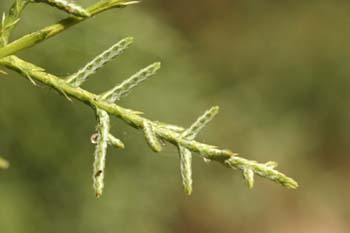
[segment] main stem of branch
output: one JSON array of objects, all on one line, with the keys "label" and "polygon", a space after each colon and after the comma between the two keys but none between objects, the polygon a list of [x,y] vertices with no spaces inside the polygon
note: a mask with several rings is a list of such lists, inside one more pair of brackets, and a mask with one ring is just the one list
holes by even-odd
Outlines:
[{"label": "main stem of branch", "polygon": [[[121,107],[118,105],[104,101],[99,99],[98,96],[79,87],[73,87],[67,84],[65,80],[51,74],[45,72],[43,68],[36,66],[21,59],[15,56],[9,56],[0,60],[0,64],[23,75],[25,77],[29,77],[34,80],[40,82],[66,96],[72,97],[88,105],[93,108],[98,108],[104,110],[110,114],[116,116],[135,128],[139,129],[144,127],[143,124],[144,120],[150,121],[150,120],[140,116],[138,112]],[[221,150],[215,149],[215,146],[205,144],[192,140],[183,139],[179,133],[160,126],[154,129],[155,133],[167,141],[176,145],[180,144],[189,149],[207,156],[208,158],[222,162],[235,154],[233,152],[226,150]]]},{"label": "main stem of branch", "polygon": [[[86,19],[79,17],[70,17],[55,24],[33,33],[27,35],[5,46],[0,49],[0,64],[21,74],[35,83],[37,81],[59,92],[69,99],[72,97],[90,106],[95,110],[102,110],[121,119],[133,127],[139,129],[145,129],[145,122],[152,122],[154,137],[159,137],[179,147],[184,147],[193,152],[197,152],[204,158],[217,161],[229,167],[237,168],[245,172],[253,170],[258,175],[270,179],[287,187],[295,189],[298,185],[295,181],[282,173],[274,169],[271,163],[264,164],[238,157],[232,152],[228,150],[219,149],[215,146],[202,143],[196,141],[182,136],[182,132],[171,129],[158,122],[152,121],[141,116],[139,112],[124,108],[113,103],[108,102],[99,96],[85,90],[79,87],[75,87],[65,80],[44,71],[44,69],[33,64],[20,59],[12,54],[27,48],[28,48],[56,35],[74,25]],[[112,8],[126,6],[131,4],[138,3],[138,1],[116,0],[102,0],[87,9],[90,15],[94,16],[99,13]],[[249,178],[253,181],[253,177]]]}]

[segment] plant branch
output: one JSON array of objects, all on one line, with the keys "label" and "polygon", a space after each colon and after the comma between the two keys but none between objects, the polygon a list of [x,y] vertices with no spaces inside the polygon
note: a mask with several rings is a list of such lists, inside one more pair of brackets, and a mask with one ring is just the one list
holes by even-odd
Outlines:
[{"label": "plant branch", "polygon": [[[152,124],[153,133],[158,137],[175,145],[183,147],[193,152],[197,152],[205,159],[219,162],[226,166],[241,170],[245,173],[249,169],[258,175],[276,182],[288,188],[294,189],[298,186],[297,182],[275,169],[276,164],[269,162],[265,164],[238,157],[237,154],[225,149],[219,149],[215,146],[206,144],[184,137],[178,130],[180,127],[169,125],[169,127],[164,123],[159,123],[141,116],[139,112],[124,108],[116,104],[107,101],[101,98],[97,95],[79,87],[73,87],[63,79],[48,73],[42,68],[25,61],[15,56],[8,56],[0,60],[0,64],[25,76],[29,76],[33,80],[38,81],[62,94],[72,97],[88,105],[98,111],[102,110],[119,118],[136,129],[145,130],[145,126],[144,122],[148,122]],[[250,179],[249,184],[252,184]],[[176,128],[177,130],[171,129]]]},{"label": "plant branch", "polygon": [[[255,174],[278,183],[288,188],[294,189],[298,186],[297,182],[276,170],[277,162],[260,163],[242,158],[229,150],[219,148],[215,146],[199,142],[195,140],[196,135],[218,114],[219,107],[212,107],[201,116],[187,129],[178,126],[151,120],[141,116],[141,112],[124,108],[114,103],[134,88],[154,75],[160,67],[160,63],[155,63],[144,68],[111,89],[98,95],[79,87],[94,73],[114,58],[124,52],[133,41],[130,37],[123,39],[96,57],[76,73],[68,77],[58,77],[47,72],[42,68],[21,59],[12,54],[33,46],[54,36],[90,17],[109,9],[124,7],[138,2],[139,1],[116,0],[101,0],[87,9],[66,0],[16,0],[9,12],[8,16],[4,15],[1,26],[0,37],[0,65],[17,72],[35,84],[39,82],[55,90],[72,102],[73,98],[90,106],[96,114],[97,122],[96,133],[91,136],[91,142],[96,145],[93,177],[96,196],[100,197],[103,192],[106,156],[108,146],[123,149],[124,145],[122,141],[114,137],[110,132],[110,115],[115,116],[135,128],[144,132],[145,139],[152,150],[159,153],[162,149],[162,141],[166,141],[176,146],[179,150],[181,174],[185,192],[190,195],[192,191],[192,153],[197,152],[206,162],[217,161],[225,166],[240,170],[249,188],[253,187]],[[8,40],[11,33],[20,19],[22,11],[28,3],[44,3],[48,4],[73,15],[57,23],[25,36],[9,44]],[[8,167],[8,162],[0,158],[0,170]]]},{"label": "plant branch", "polygon": [[30,2],[27,0],[16,0],[10,9],[7,17],[5,13],[3,13],[2,17],[1,28],[0,33],[1,31],[0,46],[1,47],[7,45],[9,37],[11,33],[14,29],[19,21],[20,21],[20,17],[24,9],[27,5]]},{"label": "plant branch", "polygon": [[[60,33],[69,28],[91,17],[77,17],[73,16],[62,20],[55,24],[46,27],[36,32],[31,33],[26,35],[2,48],[0,48],[0,58],[6,57],[24,49],[31,47]],[[138,1],[116,0],[110,0],[106,1],[102,0],[98,2],[87,8],[87,12],[88,12],[90,16],[94,16],[107,10],[114,8],[121,8],[130,5],[138,3]]]}]

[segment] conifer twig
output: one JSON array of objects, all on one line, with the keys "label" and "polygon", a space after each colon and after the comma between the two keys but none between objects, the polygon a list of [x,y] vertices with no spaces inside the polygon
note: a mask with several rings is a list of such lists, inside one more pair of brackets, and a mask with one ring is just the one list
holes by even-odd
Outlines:
[{"label": "conifer twig", "polygon": [[82,7],[73,2],[72,2],[65,0],[35,0],[36,2],[45,3],[55,7],[68,13],[79,17],[90,17],[90,13],[87,11]]},{"label": "conifer twig", "polygon": [[1,31],[0,43],[0,47],[7,45],[9,37],[11,33],[14,29],[19,21],[22,13],[25,8],[30,1],[28,0],[15,0],[9,11],[8,15],[5,14],[7,13],[3,13],[1,22],[1,26],[0,33]]},{"label": "conifer twig", "polygon": [[107,149],[109,137],[109,134],[110,122],[108,113],[105,111],[100,109],[96,109],[96,113],[98,121],[97,129],[98,135],[95,151],[95,158],[93,168],[93,177],[94,183],[93,187],[94,187],[96,193],[96,197],[98,197],[98,198],[102,195],[104,186],[104,178]]},{"label": "conifer twig", "polygon": [[115,0],[101,0],[86,9],[90,16],[91,17],[69,17],[60,21],[57,23],[46,27],[40,30],[26,35],[10,43],[6,46],[0,49],[0,58],[14,54],[24,49],[29,48],[58,34],[77,24],[98,14],[110,9],[117,8],[122,8],[131,5],[139,3],[139,1]]},{"label": "conifer twig", "polygon": [[74,87],[68,84],[65,80],[51,74],[47,73],[41,68],[18,58],[19,57],[11,56],[0,59],[0,64],[19,73],[26,73],[31,76],[32,79],[42,83],[47,86],[61,92],[63,91],[67,95],[76,99],[94,108],[97,108],[106,111],[108,114],[113,115],[121,119],[136,129],[143,129],[144,121],[148,121],[153,122],[154,128],[154,133],[164,140],[169,142],[175,145],[184,147],[193,152],[197,152],[202,157],[208,160],[216,161],[233,168],[242,170],[243,171],[248,168],[252,169],[254,173],[260,176],[276,182],[288,188],[294,189],[298,186],[297,182],[278,171],[271,166],[277,164],[270,162],[264,164],[238,157],[237,154],[225,149],[220,149],[215,146],[206,144],[193,140],[189,140],[183,137],[178,131],[165,127],[164,128],[164,123],[159,123],[140,116],[137,111],[127,109],[113,103],[108,102],[97,97],[100,97],[79,87]]},{"label": "conifer twig", "polygon": [[115,44],[111,47],[96,57],[76,73],[72,75],[67,78],[67,82],[76,87],[77,87],[81,85],[93,74],[99,69],[103,67],[103,66],[114,58],[121,54],[130,46],[133,41],[133,37],[128,37],[124,39]]},{"label": "conifer twig", "polygon": [[[8,19],[3,21],[0,33],[3,42],[0,51],[0,65],[16,72],[28,79],[34,84],[38,82],[57,91],[69,100],[75,99],[89,106],[95,111],[97,118],[97,132],[91,136],[91,141],[95,146],[93,170],[93,186],[97,197],[101,196],[103,192],[105,172],[106,156],[108,145],[118,148],[124,148],[123,142],[115,137],[110,132],[110,116],[115,116],[136,129],[143,131],[147,143],[153,151],[158,152],[162,150],[163,142],[168,142],[178,147],[180,158],[180,168],[184,189],[187,194],[192,194],[192,154],[196,153],[206,161],[215,161],[232,168],[241,170],[243,176],[249,188],[253,187],[255,174],[273,181],[291,189],[295,189],[299,186],[296,181],[275,169],[278,164],[274,162],[260,163],[242,158],[232,151],[196,141],[195,137],[218,113],[219,107],[213,107],[200,116],[188,129],[174,125],[152,120],[142,116],[140,112],[119,106],[115,102],[127,94],[135,87],[154,75],[160,67],[160,63],[155,63],[141,70],[111,89],[98,95],[79,87],[93,74],[106,63],[126,50],[133,40],[129,37],[122,40],[103,52],[76,73],[68,77],[58,77],[31,63],[21,59],[12,54],[41,42],[59,33],[91,16],[115,7],[122,7],[137,3],[137,1],[113,0],[101,0],[85,10],[77,5],[72,5],[64,0],[47,0],[46,2],[75,15],[43,29],[23,37],[7,45],[10,33],[19,20],[22,11],[25,5],[26,0],[17,0],[10,11]],[[0,157],[0,168],[8,168],[8,163]],[[15,8],[17,3],[22,3],[20,9]],[[44,0],[34,0],[40,2]]]},{"label": "conifer twig", "polygon": [[115,87],[108,91],[101,94],[99,98],[103,100],[105,100],[109,102],[114,102],[118,100],[123,96],[127,95],[133,88],[137,86],[142,82],[154,75],[160,68],[161,64],[158,62],[154,63],[141,70],[136,73],[129,78],[125,80],[120,84],[115,86]]}]

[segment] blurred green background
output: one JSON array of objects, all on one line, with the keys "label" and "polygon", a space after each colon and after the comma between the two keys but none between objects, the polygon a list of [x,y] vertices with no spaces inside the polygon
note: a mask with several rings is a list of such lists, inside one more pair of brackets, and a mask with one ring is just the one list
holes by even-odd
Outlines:
[{"label": "blurred green background", "polygon": [[[101,200],[96,200],[92,188],[93,147],[88,140],[95,127],[94,114],[88,107],[76,101],[71,103],[48,88],[35,87],[12,71],[6,76],[0,76],[0,152],[12,163],[9,170],[0,172],[0,233],[59,233],[63,232],[86,233],[176,233],[247,232],[274,233],[344,233],[350,230],[350,156],[350,81],[350,2],[338,0],[299,1],[213,0],[190,1],[182,0],[172,1],[150,0],[136,6],[104,13],[18,55],[60,76],[71,74],[97,54],[123,37],[134,36],[136,40],[132,48],[96,74],[85,86],[89,91],[102,92],[139,69],[155,61],[162,60],[163,68],[156,77],[138,88],[121,101],[120,105],[145,112],[152,119],[187,126],[201,113],[212,105],[220,105],[221,113],[200,136],[200,140],[232,149],[245,157],[263,162],[274,160],[279,162],[281,170],[299,181],[300,189],[292,191],[257,177],[255,190],[247,190],[239,172],[227,169],[215,163],[207,165],[198,158],[194,158],[194,194],[188,198],[182,191],[176,147],[168,146],[163,153],[156,155],[145,144],[142,134],[117,119],[112,120],[112,132],[126,143],[125,151],[109,149],[105,193]],[[13,38],[18,37],[64,18],[66,14],[45,5],[35,4],[29,6]],[[12,0],[1,0],[0,11],[6,11]],[[96,1],[80,1],[86,7]]]}]

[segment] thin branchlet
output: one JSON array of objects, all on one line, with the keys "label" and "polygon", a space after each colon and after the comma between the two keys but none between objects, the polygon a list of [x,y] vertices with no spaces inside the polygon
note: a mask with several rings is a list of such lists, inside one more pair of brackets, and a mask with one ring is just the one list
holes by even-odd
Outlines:
[{"label": "thin branchlet", "polygon": [[[23,75],[34,83],[39,82],[56,90],[67,98],[72,97],[92,107],[96,112],[98,122],[97,131],[91,138],[91,142],[96,145],[93,171],[94,188],[97,198],[103,194],[106,153],[108,145],[118,148],[124,148],[123,142],[109,133],[110,128],[109,115],[113,115],[121,119],[134,128],[143,130],[146,139],[151,149],[159,153],[162,148],[161,140],[169,142],[177,146],[179,150],[181,177],[186,194],[192,194],[192,153],[197,153],[207,161],[216,161],[228,167],[241,170],[244,178],[249,188],[253,187],[255,174],[276,182],[288,188],[295,189],[298,185],[296,181],[275,169],[278,164],[274,162],[260,163],[242,158],[232,151],[196,141],[195,137],[218,113],[219,107],[212,107],[201,116],[187,129],[174,125],[151,120],[141,116],[141,112],[124,108],[114,103],[129,92],[135,87],[148,78],[154,75],[160,67],[160,63],[155,63],[143,69],[110,90],[100,95],[97,95],[79,87],[87,78],[106,63],[124,51],[132,42],[132,38],[127,38],[119,42],[95,58],[75,74],[65,80],[47,72],[42,68],[13,56],[9,55],[47,39],[84,20],[84,18],[78,17],[67,18],[59,23],[48,27],[19,39],[13,43],[7,44],[8,37],[20,19],[20,15],[25,5],[26,0],[16,0],[15,4],[22,3],[22,9],[17,11],[12,7],[8,16],[3,19],[1,27],[1,40],[4,47],[0,48],[0,64]],[[87,9],[90,16],[115,7],[121,7],[137,3],[138,1],[108,0],[99,2]],[[0,168],[8,168],[8,162],[0,158]],[[52,3],[67,2],[64,0],[47,0]],[[81,13],[68,12],[77,15]],[[56,6],[63,8],[68,6]]]},{"label": "thin branchlet", "polygon": [[254,185],[254,173],[253,169],[249,168],[245,168],[247,169],[244,169],[242,173],[248,187],[248,188],[252,189]]},{"label": "thin branchlet", "polygon": [[187,195],[191,195],[192,193],[193,188],[192,187],[193,183],[192,176],[192,155],[191,151],[186,148],[182,146],[178,146],[179,153],[180,159],[180,168],[182,180],[182,185],[183,183],[184,190]]},{"label": "thin branchlet", "polygon": [[81,22],[105,11],[116,8],[123,8],[127,6],[139,3],[139,1],[115,0],[104,0],[102,1],[98,1],[92,5],[87,8],[87,10],[91,17],[77,17],[73,16],[62,20],[52,25],[45,27],[38,31],[30,33],[16,40],[1,48],[0,45],[0,58],[2,58],[16,53],[20,51],[31,47],[59,34],[60,33]]},{"label": "thin branchlet", "polygon": [[108,139],[108,141],[109,145],[110,145],[116,148],[120,149],[124,149],[125,147],[124,143],[122,141],[111,134],[109,134]]},{"label": "thin branchlet", "polygon": [[[110,114],[120,118],[133,127],[142,129],[144,120],[149,120],[155,125],[158,123],[150,120],[140,116],[137,111],[123,108],[121,106],[98,99],[98,96],[78,87],[76,88],[69,85],[63,80],[51,74],[44,72],[44,69],[13,56],[11,56],[6,58],[0,59],[0,64],[19,73],[23,73],[24,71],[34,79],[56,90],[64,90],[66,94],[84,103],[104,110]],[[182,137],[180,133],[163,127],[164,123],[154,128],[154,130],[160,138],[173,144],[182,146],[190,150],[190,151],[199,153],[202,157],[210,160],[219,162],[227,166],[244,170],[244,165],[253,167],[254,172],[263,177],[270,179],[287,187],[295,189],[298,185],[295,181],[274,169],[268,166],[272,164],[271,162],[267,165],[253,161],[238,157],[236,153],[226,149],[220,149],[215,146],[206,144],[193,140],[188,140]]]},{"label": "thin branchlet", "polygon": [[[109,132],[108,139],[108,145],[112,146],[118,149],[124,149],[125,147],[124,143],[122,141],[111,134]],[[95,133],[91,135],[90,140],[92,144],[96,145],[98,142],[99,137],[99,133]]]},{"label": "thin branchlet", "polygon": [[105,100],[109,102],[114,102],[119,99],[123,96],[127,95],[131,90],[147,79],[156,74],[156,73],[160,68],[161,64],[158,62],[153,64],[152,64],[141,70],[124,81],[110,90],[100,95],[100,99]]},{"label": "thin branchlet", "polygon": [[219,107],[217,106],[215,106],[213,107],[207,111],[201,116],[192,124],[190,128],[189,128],[183,133],[183,137],[188,138],[186,139],[191,139],[193,140],[197,135],[209,122],[213,120],[213,118],[217,115],[219,111]]},{"label": "thin branchlet", "polygon": [[[184,147],[178,144],[179,155],[180,159],[180,168],[183,186],[184,190],[187,195],[191,195],[192,191],[192,186],[193,182],[192,177],[192,155],[191,151]],[[220,108],[216,106],[207,111],[202,115],[186,130],[181,133],[181,137],[190,140],[194,140],[198,133],[216,116]],[[204,157],[205,160],[208,159]]]},{"label": "thin branchlet", "polygon": [[109,116],[107,112],[103,110],[99,109],[96,109],[96,113],[98,121],[97,131],[98,133],[97,141],[95,149],[93,169],[93,179],[94,183],[93,185],[96,195],[98,198],[102,195],[104,186],[104,182],[106,157],[108,143],[109,137],[109,124],[110,124],[109,120]]},{"label": "thin branchlet", "polygon": [[278,163],[274,161],[270,161],[264,164],[266,165],[266,166],[273,169],[277,167],[278,167]]},{"label": "thin branchlet", "polygon": [[152,150],[156,152],[160,152],[162,149],[162,147],[157,135],[155,134],[153,123],[147,120],[144,120],[143,125],[143,129],[145,138],[148,144],[151,148]]},{"label": "thin branchlet", "polygon": [[27,0],[15,0],[9,11],[8,16],[4,13],[3,13],[1,22],[0,37],[0,48],[8,44],[8,41],[10,36],[12,32],[15,28],[20,20],[23,11],[27,5],[31,1]]},{"label": "thin branchlet", "polygon": [[142,1],[128,1],[120,3],[120,5],[125,7],[126,6],[137,4],[141,2]]},{"label": "thin branchlet", "polygon": [[[252,161],[242,158],[235,156],[233,156],[226,160],[226,164],[233,168],[237,168],[242,170],[249,169],[253,170],[255,174],[256,174],[262,177],[267,178],[286,187],[291,189],[295,189],[298,187],[298,183],[291,178],[288,177],[282,173],[276,170],[270,166],[256,162],[257,161]],[[268,163],[271,164],[271,162]]]},{"label": "thin branchlet", "polygon": [[93,74],[99,69],[103,67],[103,66],[114,58],[121,54],[131,45],[133,41],[133,37],[128,37],[124,39],[115,44],[96,57],[76,73],[68,77],[67,80],[68,83],[75,87],[77,87],[81,85]]},{"label": "thin branchlet", "polygon": [[66,0],[34,0],[37,2],[44,3],[48,4],[75,16],[82,17],[89,17],[91,16],[89,12],[85,9],[77,4]]},{"label": "thin branchlet", "polygon": [[178,133],[182,133],[185,129],[182,127],[176,125],[168,124],[160,122],[156,121],[158,122],[156,122],[158,126],[164,128]]}]

